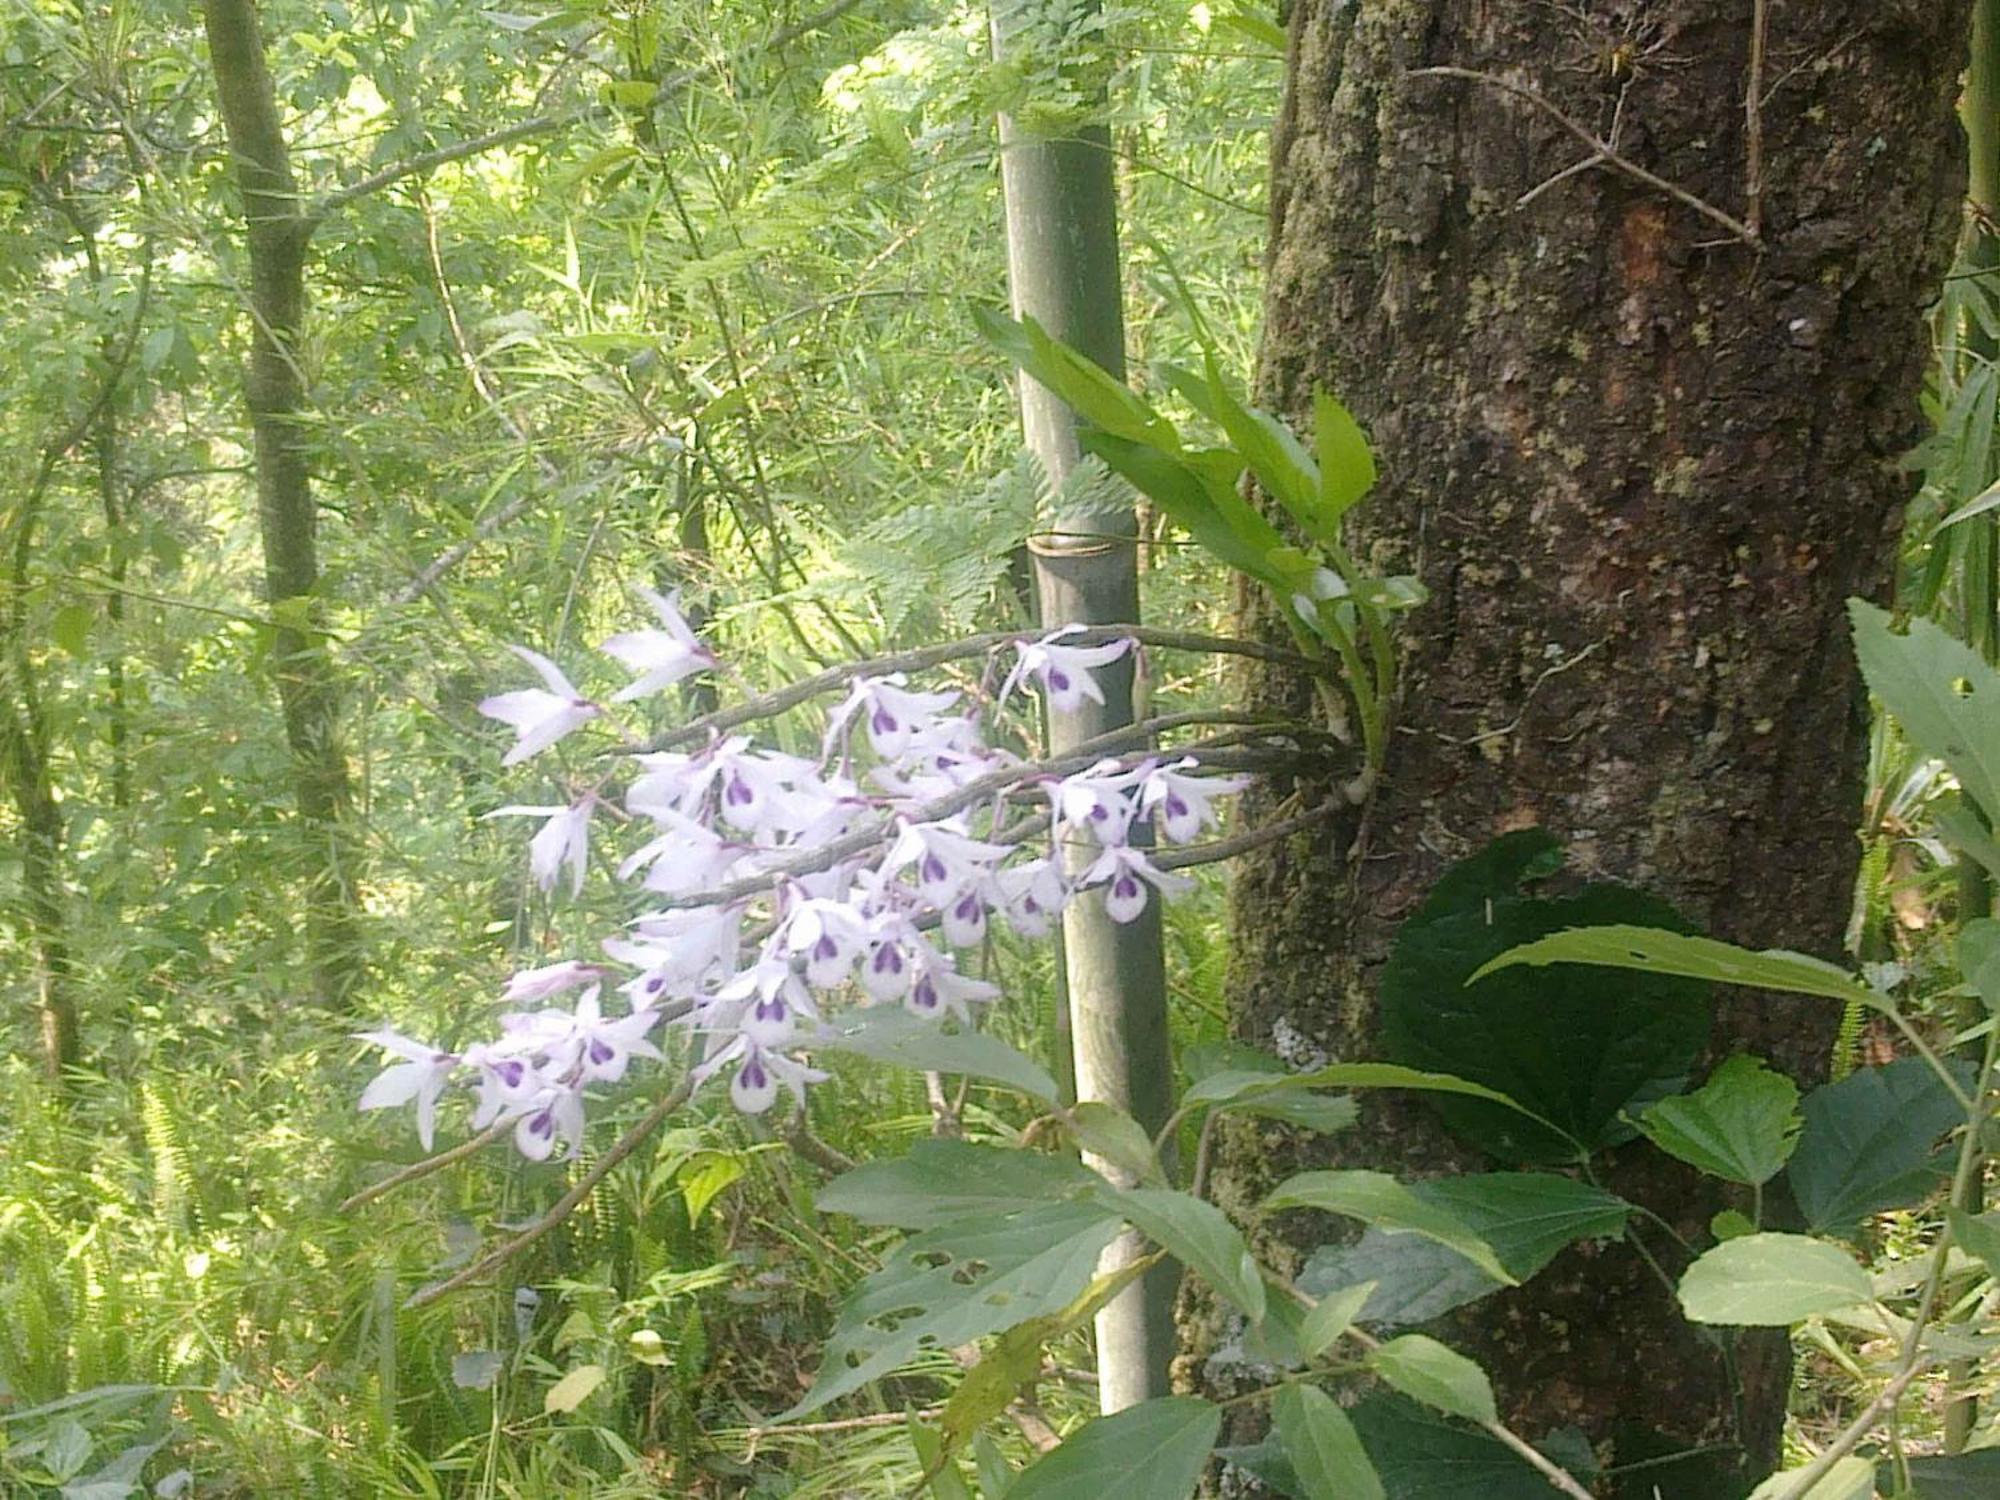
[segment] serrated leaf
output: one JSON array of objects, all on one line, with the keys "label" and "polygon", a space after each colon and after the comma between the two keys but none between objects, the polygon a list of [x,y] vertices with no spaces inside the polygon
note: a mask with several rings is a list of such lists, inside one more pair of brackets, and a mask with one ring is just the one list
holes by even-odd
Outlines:
[{"label": "serrated leaf", "polygon": [[1694,1322],[1738,1326],[1785,1326],[1817,1315],[1871,1302],[1874,1293],[1867,1273],[1846,1250],[1834,1244],[1795,1234],[1760,1233],[1728,1240],[1702,1254],[1682,1276],[1678,1295],[1686,1315]]},{"label": "serrated leaf", "polygon": [[1000,1038],[973,1030],[946,1031],[938,1024],[897,1007],[879,1006],[849,1012],[821,1028],[814,1041],[816,1047],[852,1053],[915,1070],[960,1074],[1001,1083],[1049,1104],[1056,1099],[1056,1085],[1045,1069]]},{"label": "serrated leaf", "polygon": [[1301,1352],[1308,1360],[1316,1358],[1334,1345],[1352,1325],[1378,1283],[1368,1281],[1339,1289],[1319,1298],[1303,1319],[1298,1336]]},{"label": "serrated leaf", "polygon": [[1697,1092],[1660,1101],[1638,1117],[1640,1130],[1660,1149],[1710,1175],[1745,1185],[1761,1185],[1779,1173],[1795,1148],[1801,1121],[1798,1087],[1788,1078],[1769,1069],[1760,1059],[1741,1055],[1724,1061]]},{"label": "serrated leaf", "polygon": [[1549,1500],[1553,1492],[1541,1474],[1484,1432],[1472,1430],[1404,1398],[1380,1393],[1362,1402],[1349,1414],[1391,1500]]},{"label": "serrated leaf", "polygon": [[1563,1164],[1630,1137],[1622,1114],[1635,1100],[1657,1096],[1686,1074],[1708,1038],[1710,1009],[1707,987],[1684,978],[1650,974],[1637,980],[1577,966],[1536,974],[1492,962],[1567,928],[1639,921],[1658,928],[1683,925],[1672,907],[1645,893],[1614,885],[1592,885],[1562,898],[1544,898],[1532,892],[1532,882],[1561,864],[1560,844],[1546,830],[1530,829],[1503,836],[1447,872],[1421,907],[1402,927],[1380,983],[1381,1047],[1396,1062],[1477,1081],[1505,1095],[1547,1124],[1539,1127],[1480,1103],[1441,1096],[1426,1100],[1454,1132],[1490,1155],[1521,1164]]},{"label": "serrated leaf", "polygon": [[593,1394],[608,1376],[605,1367],[599,1364],[585,1364],[567,1371],[545,1394],[544,1411],[551,1414],[572,1412]]},{"label": "serrated leaf", "polygon": [[1156,1183],[1165,1181],[1149,1135],[1127,1112],[1105,1101],[1082,1101],[1071,1107],[1069,1118],[1077,1141],[1086,1153],[1128,1174],[1134,1180]]},{"label": "serrated leaf", "polygon": [[1207,1465],[1221,1422],[1221,1409],[1196,1397],[1174,1396],[1150,1400],[1093,1422],[1022,1471],[1006,1492],[1006,1500],[1187,1500],[1194,1492]]},{"label": "serrated leaf", "polygon": [[1100,1192],[1098,1200],[1122,1215],[1135,1228],[1199,1276],[1254,1323],[1266,1316],[1266,1295],[1263,1277],[1240,1232],[1218,1208],[1189,1194],[1162,1188]]},{"label": "serrated leaf", "polygon": [[1384,1489],[1346,1412],[1326,1394],[1310,1385],[1286,1385],[1272,1402],[1273,1427],[1290,1461],[1304,1500],[1384,1500]]},{"label": "serrated leaf", "polygon": [[954,1348],[1065,1307],[1090,1284],[1100,1255],[1120,1231],[1122,1221],[1094,1203],[1044,1203],[950,1223],[908,1238],[846,1301],[823,1353],[819,1374],[809,1393],[775,1421],[792,1422],[832,1400],[902,1367],[925,1350]]},{"label": "serrated leaf", "polygon": [[1864,1068],[1809,1093],[1800,1105],[1804,1123],[1786,1178],[1809,1229],[1851,1237],[1869,1214],[1915,1202],[1936,1189],[1946,1175],[1934,1152],[1940,1137],[1963,1119],[1963,1109],[1923,1058],[1911,1057],[1879,1067]]},{"label": "serrated leaf", "polygon": [[1368,1354],[1367,1367],[1401,1393],[1448,1414],[1474,1421],[1497,1421],[1497,1409],[1490,1380],[1475,1361],[1424,1335],[1410,1334],[1388,1341]]},{"label": "serrated leaf", "polygon": [[1488,1243],[1472,1231],[1454,1212],[1423,1200],[1390,1175],[1361,1169],[1299,1173],[1281,1184],[1265,1201],[1265,1209],[1309,1208],[1355,1218],[1373,1226],[1416,1233],[1450,1247],[1495,1280],[1508,1285],[1518,1284],[1517,1279],[1503,1266]]},{"label": "serrated leaf", "polygon": [[812,1196],[820,1213],[846,1214],[866,1224],[891,1224],[900,1229],[928,1229],[981,1215],[1010,1213],[1031,1202],[1055,1203],[1099,1185],[1104,1179],[1072,1158],[950,1140],[922,1140],[904,1155],[866,1163],[833,1179]]}]

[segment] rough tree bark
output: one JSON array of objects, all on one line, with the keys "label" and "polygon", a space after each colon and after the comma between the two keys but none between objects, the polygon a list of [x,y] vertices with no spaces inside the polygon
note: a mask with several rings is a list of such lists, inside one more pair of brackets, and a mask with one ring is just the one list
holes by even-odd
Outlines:
[{"label": "rough tree bark", "polygon": [[312,226],[292,171],[273,81],[267,67],[255,0],[205,0],[203,14],[220,109],[242,198],[251,280],[252,343],[244,388],[254,434],[255,475],[268,600],[278,621],[272,651],[293,771],[308,901],[307,939],[316,988],[323,1003],[339,1003],[358,976],[359,948],[350,853],[344,824],[351,789],[338,734],[338,687],[321,634],[316,512],[311,492],[309,458],[301,423],[308,403],[297,351],[305,307],[304,269]]},{"label": "rough tree bark", "polygon": [[[1383,786],[1349,826],[1266,852],[1239,881],[1238,1026],[1249,1040],[1295,1054],[1370,1055],[1374,980],[1400,924],[1448,864],[1508,829],[1543,824],[1567,841],[1573,871],[1650,887],[1723,937],[1837,956],[1852,878],[1866,723],[1841,602],[1882,590],[1907,481],[1893,462],[1920,432],[1916,398],[1928,351],[1920,317],[1950,253],[1965,175],[1955,102],[1968,5],[1937,0],[1842,0],[1773,6],[1759,62],[1763,1],[1299,0],[1274,162],[1264,398],[1299,418],[1317,385],[1339,394],[1373,434],[1385,482],[1361,519],[1363,551],[1383,571],[1421,573],[1432,599],[1408,624],[1405,688]],[[1774,1459],[1789,1371],[1782,1339],[1743,1343],[1741,1418],[1718,1350],[1691,1330],[1631,1248],[1574,1249],[1526,1288],[1466,1308],[1447,1332],[1496,1375],[1506,1420],[1533,1435],[1577,1423],[1614,1463],[1649,1429],[1674,1448],[1739,1443],[1749,1472]],[[1824,1074],[1833,1017],[1779,1000],[1728,995],[1719,1001],[1714,1052],[1756,1051],[1809,1083]],[[1471,1164],[1415,1102],[1371,1099],[1360,1128],[1312,1151],[1409,1175]],[[1702,1244],[1720,1195],[1643,1151],[1624,1152],[1613,1181]],[[1280,1162],[1246,1132],[1231,1144],[1228,1181],[1246,1199]],[[1623,1493],[1717,1500],[1716,1480],[1648,1469]],[[1550,180],[1593,154],[1564,119],[1624,157]]]}]

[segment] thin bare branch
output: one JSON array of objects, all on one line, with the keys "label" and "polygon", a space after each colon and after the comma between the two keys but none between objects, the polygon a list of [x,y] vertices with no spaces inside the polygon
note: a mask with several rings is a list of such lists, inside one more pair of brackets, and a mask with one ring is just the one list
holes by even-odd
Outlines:
[{"label": "thin bare branch", "polygon": [[447,1150],[406,1166],[342,1201],[335,1210],[341,1214],[347,1214],[409,1183],[431,1175],[470,1157],[501,1136],[512,1125],[510,1120],[496,1122],[471,1138]]}]

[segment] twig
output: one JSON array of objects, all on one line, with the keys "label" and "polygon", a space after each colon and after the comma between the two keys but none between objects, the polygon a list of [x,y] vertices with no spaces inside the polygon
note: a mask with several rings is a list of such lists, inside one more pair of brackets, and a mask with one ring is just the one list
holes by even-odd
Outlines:
[{"label": "twig", "polygon": [[494,1123],[478,1134],[445,1151],[406,1166],[344,1200],[337,1206],[336,1213],[347,1214],[411,1182],[433,1174],[473,1155],[496,1139],[511,1126],[512,1121],[502,1120]]},{"label": "twig", "polygon": [[785,1133],[785,1140],[797,1154],[825,1171],[838,1175],[854,1170],[857,1164],[853,1159],[815,1135],[809,1128],[803,1107],[792,1118]]},{"label": "twig", "polygon": [[[923,671],[954,661],[980,657],[1011,645],[1039,640],[1045,631],[1018,630],[986,633],[864,660],[836,664],[780,689],[701,717],[656,738],[650,748],[665,750],[723,733],[744,723],[766,719],[847,685],[858,676]],[[1063,637],[1064,645],[1104,644],[1128,637],[1153,648],[1247,657],[1327,676],[1331,662],[1258,642],[1136,625],[1110,624],[1092,627]]]},{"label": "twig", "polygon": [[1765,65],[1768,24],[1768,0],[1752,0],[1752,20],[1748,74],[1745,93],[1746,159],[1745,195],[1745,226],[1753,240],[1761,235],[1763,178],[1762,76]]},{"label": "twig", "polygon": [[1928,1368],[1931,1362],[1928,1358],[1920,1358],[1899,1372],[1854,1420],[1808,1465],[1798,1472],[1792,1486],[1775,1500],[1802,1500],[1821,1479],[1864,1438],[1884,1409],[1894,1405],[1911,1382]]},{"label": "twig", "polygon": [[1413,70],[1410,76],[1448,78],[1488,85],[1529,104],[1582,143],[1593,153],[1594,163],[1608,166],[1671,198],[1728,230],[1733,237],[1753,246],[1762,247],[1759,235],[1751,226],[1669,180],[1636,164],[1586,127],[1566,115],[1537,90],[1488,72],[1449,66],[1440,66]]},{"label": "twig", "polygon": [[493,1272],[564,1222],[613,1168],[630,1155],[691,1097],[695,1086],[692,1070],[618,1139],[548,1211],[528,1227],[470,1265],[443,1280],[418,1289],[403,1303],[406,1310],[420,1309]]},{"label": "twig", "polygon": [[1347,810],[1348,804],[1345,799],[1335,799],[1324,803],[1299,815],[1234,836],[1190,846],[1154,857],[1151,862],[1160,870],[1173,870],[1223,861],[1285,838]]}]

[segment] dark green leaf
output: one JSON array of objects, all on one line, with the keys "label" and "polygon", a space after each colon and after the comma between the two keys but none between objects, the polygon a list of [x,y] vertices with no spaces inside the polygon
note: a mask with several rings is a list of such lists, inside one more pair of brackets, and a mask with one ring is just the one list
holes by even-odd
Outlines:
[{"label": "dark green leaf", "polygon": [[1479,977],[1493,959],[1556,931],[1605,923],[1638,922],[1653,927],[1684,926],[1671,907],[1643,893],[1611,885],[1590,886],[1566,898],[1537,899],[1521,887],[1559,862],[1559,844],[1543,829],[1506,835],[1448,872],[1419,911],[1404,924],[1380,984],[1383,1053],[1397,1062],[1477,1082],[1503,1094],[1548,1124],[1479,1102],[1439,1096],[1428,1101],[1456,1133],[1495,1156],[1522,1163],[1560,1163],[1629,1137],[1620,1113],[1636,1100],[1662,1091],[1686,1073],[1707,1039],[1710,1015],[1707,987],[1688,979],[1649,974],[1627,976],[1574,966],[1543,973],[1501,968]]},{"label": "dark green leaf", "polygon": [[2000,1277],[2000,1219],[1993,1216],[1974,1216],[1954,1207],[1948,1210],[1954,1241],[1959,1248],[1982,1262],[1991,1276]]},{"label": "dark green leaf", "polygon": [[1940,1185],[1945,1173],[1934,1157],[1939,1138],[1963,1117],[1963,1109],[1924,1060],[1913,1056],[1879,1067],[1858,1069],[1847,1078],[1810,1092],[1800,1107],[1805,1122],[1786,1179],[1810,1229],[1851,1237],[1867,1215],[1920,1201]]},{"label": "dark green leaf", "polygon": [[1869,687],[1920,749],[1946,760],[1967,796],[1989,815],[2000,810],[2000,677],[1977,652],[1928,619],[1912,619],[1906,635],[1893,632],[1889,614],[1862,600],[1849,600],[1857,656]]},{"label": "dark green leaf", "polygon": [[1549,1500],[1554,1493],[1543,1475],[1484,1432],[1470,1429],[1406,1399],[1388,1395],[1372,1395],[1349,1413],[1390,1500]]},{"label": "dark green leaf", "polygon": [[[1908,1492],[1909,1500],[1991,1500],[2000,1493],[2000,1448],[1987,1448],[1951,1456],[1916,1457],[1907,1461],[1912,1489]],[[1884,1493],[1892,1493],[1896,1482],[1893,1465],[1884,1463],[1878,1470],[1877,1483]]]},{"label": "dark green leaf", "polygon": [[1221,1422],[1221,1409],[1193,1397],[1175,1396],[1151,1400],[1087,1424],[1080,1431],[1021,1472],[1006,1493],[1006,1500],[1188,1500],[1207,1466]]},{"label": "dark green leaf", "polygon": [[1958,957],[1961,973],[1979,994],[1989,1014],[2000,1016],[2000,922],[1989,918],[1977,918],[1963,923],[1958,939]]},{"label": "dark green leaf", "polygon": [[1444,1244],[1468,1259],[1493,1279],[1511,1285],[1518,1281],[1499,1261],[1490,1245],[1449,1209],[1426,1201],[1388,1174],[1362,1170],[1303,1172],[1285,1181],[1265,1202],[1266,1209],[1310,1208],[1357,1219],[1377,1227],[1414,1233]]}]

